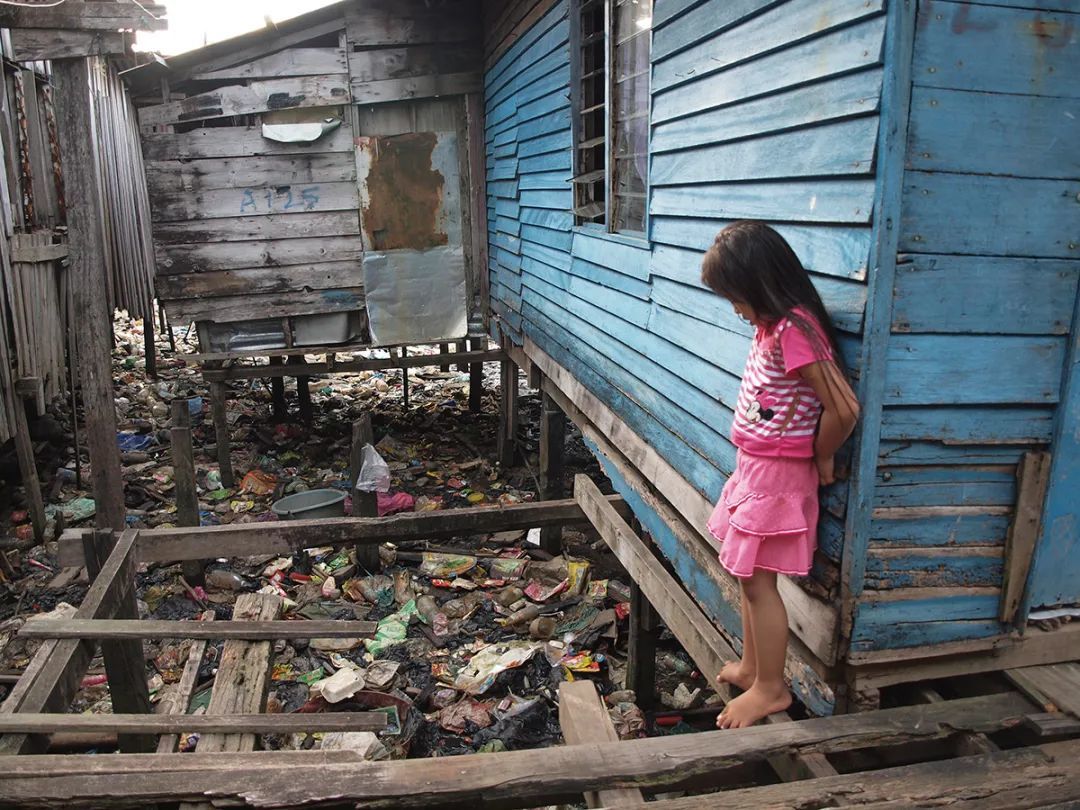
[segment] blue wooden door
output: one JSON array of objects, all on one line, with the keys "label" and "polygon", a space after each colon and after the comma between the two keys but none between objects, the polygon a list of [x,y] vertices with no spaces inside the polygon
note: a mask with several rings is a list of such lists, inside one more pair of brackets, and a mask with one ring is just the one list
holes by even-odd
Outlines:
[{"label": "blue wooden door", "polygon": [[1077,304],[1078,314],[1074,316],[1054,443],[1052,447],[1051,473],[1040,538],[1029,583],[1028,604],[1032,607],[1074,604],[1080,604],[1080,303]]}]

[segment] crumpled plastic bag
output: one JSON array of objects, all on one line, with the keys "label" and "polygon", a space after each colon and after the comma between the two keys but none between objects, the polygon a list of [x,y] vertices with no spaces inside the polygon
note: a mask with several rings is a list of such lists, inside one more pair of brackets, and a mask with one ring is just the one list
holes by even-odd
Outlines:
[{"label": "crumpled plastic bag", "polygon": [[375,636],[364,640],[364,644],[368,652],[377,657],[386,648],[404,642],[406,638],[409,622],[412,616],[417,615],[416,600],[411,600],[395,613],[390,615],[379,621]]},{"label": "crumpled plastic bag", "polygon": [[505,642],[493,644],[476,653],[464,667],[458,672],[453,685],[457,689],[473,695],[485,693],[494,683],[496,678],[504,671],[522,666],[538,652],[543,645],[536,642]]},{"label": "crumpled plastic bag", "polygon": [[374,447],[370,444],[366,444],[362,449],[361,469],[354,489],[365,492],[377,492],[386,493],[390,488],[391,479],[389,466]]}]

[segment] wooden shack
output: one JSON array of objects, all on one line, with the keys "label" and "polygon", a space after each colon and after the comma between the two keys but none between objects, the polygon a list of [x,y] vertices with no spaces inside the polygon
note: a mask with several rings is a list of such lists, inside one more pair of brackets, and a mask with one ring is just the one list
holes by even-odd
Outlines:
[{"label": "wooden shack", "polygon": [[700,256],[720,228],[738,218],[773,222],[810,270],[838,328],[865,414],[851,450],[850,477],[825,492],[817,560],[810,578],[782,582],[793,638],[788,671],[796,691],[816,713],[875,702],[878,686],[924,677],[1065,658],[1077,645],[1076,625],[1048,633],[1027,626],[1030,608],[1080,604],[1080,536],[1076,495],[1080,482],[1077,286],[1080,269],[1080,13],[1071,2],[844,0],[726,3],[719,0],[545,0],[488,3],[485,18],[485,135],[493,328],[548,395],[582,426],[616,486],[704,610],[739,644],[738,585],[719,568],[704,526],[735,457],[727,435],[751,333],[699,280]]},{"label": "wooden shack", "polygon": [[475,3],[367,0],[333,5],[273,27],[139,68],[126,76],[140,97],[140,119],[153,214],[158,294],[174,323],[197,322],[203,351],[223,352],[325,344],[386,345],[432,342],[483,334],[484,239],[473,232],[483,222],[478,173],[482,168],[482,154],[469,155],[470,131],[479,125],[482,56]]}]

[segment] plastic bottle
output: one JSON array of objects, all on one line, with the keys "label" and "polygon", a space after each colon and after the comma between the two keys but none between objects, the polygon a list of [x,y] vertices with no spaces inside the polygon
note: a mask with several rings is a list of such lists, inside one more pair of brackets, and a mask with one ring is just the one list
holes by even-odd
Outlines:
[{"label": "plastic bottle", "polygon": [[236,573],[221,569],[214,569],[206,573],[205,579],[206,585],[210,589],[233,591],[238,591],[243,589],[245,584],[243,578]]}]

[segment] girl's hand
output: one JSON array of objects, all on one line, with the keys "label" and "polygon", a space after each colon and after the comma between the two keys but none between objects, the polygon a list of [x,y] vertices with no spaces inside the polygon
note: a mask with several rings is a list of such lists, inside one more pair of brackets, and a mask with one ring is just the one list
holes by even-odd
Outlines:
[{"label": "girl's hand", "polygon": [[836,481],[835,470],[835,458],[832,454],[826,457],[816,457],[815,461],[819,475],[819,481],[821,486],[827,486],[832,484]]}]

